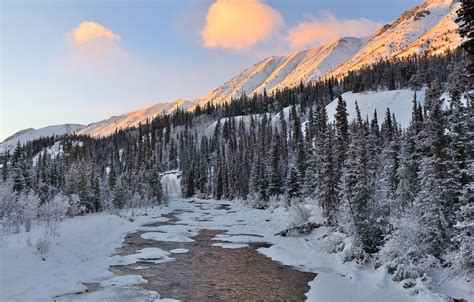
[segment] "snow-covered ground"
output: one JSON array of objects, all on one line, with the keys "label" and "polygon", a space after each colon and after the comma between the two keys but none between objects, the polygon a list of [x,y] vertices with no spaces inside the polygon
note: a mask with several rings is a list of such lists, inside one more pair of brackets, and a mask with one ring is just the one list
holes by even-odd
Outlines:
[{"label": "snow-covered ground", "polygon": [[[124,256],[114,255],[115,249],[119,247],[127,233],[140,230],[147,231],[142,236],[152,239],[187,242],[201,229],[219,229],[227,231],[215,239],[229,244],[217,244],[223,248],[241,248],[253,240],[266,241],[274,245],[268,248],[259,248],[259,252],[275,260],[302,270],[317,273],[315,279],[310,282],[310,290],[307,294],[308,301],[442,301],[446,297],[436,292],[441,291],[451,297],[473,299],[474,294],[466,284],[452,280],[440,286],[434,283],[431,291],[418,285],[419,295],[413,295],[399,283],[394,283],[383,268],[375,269],[371,266],[361,266],[353,262],[342,263],[338,254],[332,252],[346,240],[343,234],[334,233],[323,226],[307,236],[297,237],[280,237],[273,234],[289,226],[292,214],[284,207],[278,207],[271,210],[258,210],[239,202],[230,202],[230,210],[219,206],[226,202],[212,201],[203,201],[199,204],[185,200],[171,200],[169,207],[137,210],[127,210],[118,215],[107,213],[96,214],[66,219],[58,224],[51,242],[51,248],[44,262],[35,249],[36,244],[44,235],[45,228],[37,226],[29,233],[14,234],[5,236],[0,252],[0,301],[51,301],[53,297],[60,296],[59,301],[83,300],[88,301],[116,300],[120,297],[124,301],[154,301],[159,299],[159,294],[141,289],[138,285],[148,282],[140,276],[140,266],[135,275],[115,276],[107,269],[110,265],[134,263],[141,259],[151,259],[157,263],[173,261],[173,253],[187,253],[185,249],[166,251],[156,248],[138,249],[135,254]],[[161,221],[166,222],[167,218],[160,215],[181,209],[177,216],[180,224],[155,227],[142,227],[144,223]],[[103,287],[99,291],[78,295],[63,296],[77,292],[84,292],[86,288],[81,282],[97,282]],[[317,222],[322,218],[317,206],[307,206],[312,212],[311,220]],[[263,237],[257,238],[248,235],[255,234]]]},{"label": "snow-covered ground", "polygon": [[[3,237],[0,253],[0,301],[51,301],[53,297],[83,291],[87,288],[80,282],[89,282],[93,280],[105,280],[114,276],[108,269],[109,265],[115,264],[118,260],[112,257],[116,248],[120,247],[125,234],[137,229],[143,224],[164,213],[171,211],[171,208],[155,208],[141,211],[137,210],[133,211],[136,215],[132,218],[132,210],[123,211],[122,217],[114,214],[102,213],[65,219],[53,228],[49,228],[45,226],[34,226],[29,233],[10,234]],[[37,243],[46,237],[50,239],[50,250],[47,254],[44,262],[36,249]]]},{"label": "snow-covered ground", "polygon": [[[410,123],[412,110],[412,102],[414,97],[415,91],[408,89],[399,89],[401,90],[379,91],[371,91],[358,93],[348,92],[342,94],[342,98],[346,102],[349,121],[354,120],[356,116],[355,104],[357,103],[360,109],[362,118],[366,119],[368,116],[369,122],[372,118],[376,109],[379,123],[383,122],[383,120],[388,107],[393,115],[394,113],[398,123],[405,129]],[[334,118],[337,104],[337,99],[326,106],[328,117],[331,122]],[[423,104],[424,102],[426,89],[416,92],[417,100]]]}]

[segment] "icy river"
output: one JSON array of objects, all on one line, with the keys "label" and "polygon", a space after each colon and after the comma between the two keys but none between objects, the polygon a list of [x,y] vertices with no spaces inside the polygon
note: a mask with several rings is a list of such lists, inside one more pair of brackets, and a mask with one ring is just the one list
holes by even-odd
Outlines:
[{"label": "icy river", "polygon": [[[275,234],[291,225],[291,211],[282,206],[264,210],[255,209],[239,201],[234,202],[175,198],[165,207],[122,210],[116,213],[101,213],[65,219],[55,227],[56,234],[51,240],[51,249],[43,262],[34,248],[35,242],[44,236],[43,227],[37,226],[28,233],[13,234],[4,238],[4,245],[0,247],[0,301],[226,301],[433,301],[440,297],[433,292],[413,296],[398,283],[393,282],[385,270],[350,262],[342,262],[339,254],[335,253],[345,242],[345,236],[325,227],[316,228],[311,234],[298,237],[282,237]],[[320,222],[318,207],[313,207],[312,222]]]},{"label": "icy river", "polygon": [[248,234],[230,233],[225,229],[238,227],[241,222],[229,220],[226,225],[216,224],[215,219],[233,213],[226,204],[213,204],[191,201],[188,209],[176,210],[164,216],[156,222],[145,224],[145,229],[128,234],[118,253],[123,256],[133,254],[138,250],[154,248],[170,252],[164,256],[172,258],[167,261],[153,255],[143,256],[136,262],[126,265],[111,266],[111,271],[118,276],[141,275],[147,282],[140,286],[147,290],[158,292],[162,298],[171,298],[186,301],[247,301],[251,300],[266,301],[303,301],[309,289],[308,283],[314,278],[315,274],[301,271],[272,260],[256,251],[256,249],[270,247],[261,234]]}]

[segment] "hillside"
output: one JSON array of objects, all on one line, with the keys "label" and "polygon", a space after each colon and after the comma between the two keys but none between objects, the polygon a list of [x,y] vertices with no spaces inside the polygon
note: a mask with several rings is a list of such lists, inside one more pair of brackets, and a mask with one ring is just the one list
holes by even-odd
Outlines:
[{"label": "hillside", "polygon": [[159,103],[134,111],[117,116],[109,117],[111,118],[90,124],[80,129],[76,134],[89,135],[96,137],[101,137],[109,135],[113,133],[118,129],[123,129],[135,126],[148,120],[151,120],[159,115],[175,112],[179,108],[185,110],[189,108],[194,104],[192,101],[181,100],[177,100],[170,103]]},{"label": "hillside", "polygon": [[55,135],[63,135],[63,134],[75,132],[83,127],[83,125],[77,124],[62,124],[58,125],[49,126],[37,129],[31,128],[22,130],[12,135],[0,143],[0,155],[8,150],[14,149],[18,142],[22,143],[43,137],[47,137]]}]

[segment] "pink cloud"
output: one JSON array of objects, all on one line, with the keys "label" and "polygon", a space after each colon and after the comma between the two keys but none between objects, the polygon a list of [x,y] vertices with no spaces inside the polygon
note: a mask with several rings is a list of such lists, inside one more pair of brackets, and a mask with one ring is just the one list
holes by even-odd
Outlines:
[{"label": "pink cloud", "polygon": [[78,46],[84,45],[91,42],[104,41],[112,41],[119,40],[120,37],[102,25],[96,22],[90,21],[84,21],[77,27],[72,31],[71,35],[74,43]]},{"label": "pink cloud", "polygon": [[210,7],[207,13],[205,26],[201,33],[202,41],[205,47],[215,48],[216,47],[238,50],[245,50],[250,48],[258,43],[271,38],[283,23],[283,19],[280,13],[268,5],[258,0],[216,0]]},{"label": "pink cloud", "polygon": [[351,37],[361,37],[370,35],[378,28],[382,25],[382,23],[364,18],[356,19],[337,19],[335,16],[328,12],[324,12],[319,18],[313,17],[301,22],[294,27],[289,29],[288,39],[290,46],[293,50],[299,50],[310,47],[314,47],[339,38],[350,36]]}]

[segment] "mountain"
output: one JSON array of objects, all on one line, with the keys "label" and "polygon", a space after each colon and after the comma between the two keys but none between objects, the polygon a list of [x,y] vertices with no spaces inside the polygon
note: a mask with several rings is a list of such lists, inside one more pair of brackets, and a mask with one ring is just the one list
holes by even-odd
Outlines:
[{"label": "mountain", "polygon": [[348,37],[340,39],[319,47],[293,53],[287,56],[271,56],[250,67],[210,93],[199,101],[199,105],[203,106],[210,102],[214,104],[220,104],[228,102],[233,98],[239,97],[244,94],[251,95],[255,93],[262,93],[265,88],[268,92],[290,86],[294,86],[298,84],[302,81],[306,82],[317,79],[329,72],[339,65],[343,63],[357,53],[365,43],[362,39]]},{"label": "mountain", "polygon": [[8,150],[13,150],[16,146],[18,142],[22,143],[43,137],[47,137],[55,135],[61,135],[74,132],[83,127],[83,125],[77,124],[62,124],[58,125],[49,126],[37,129],[31,128],[21,130],[10,136],[0,143],[0,155]]},{"label": "mountain", "polygon": [[460,4],[455,0],[429,0],[423,4],[403,13],[397,20],[390,24],[384,26],[374,34],[370,38],[364,46],[351,58],[326,75],[329,76],[341,76],[351,70],[355,70],[359,69],[365,65],[369,65],[383,59],[387,59],[400,58],[415,54],[426,52],[430,54],[438,54],[442,53],[448,49],[453,49],[461,45],[462,39],[457,32],[458,27],[455,21]]},{"label": "mountain", "polygon": [[170,103],[162,103],[154,104],[144,108],[117,116],[113,116],[105,120],[89,124],[77,131],[77,134],[88,135],[95,137],[100,137],[109,135],[115,132],[116,129],[124,129],[130,127],[136,126],[140,123],[144,122],[148,119],[150,120],[159,115],[174,112],[179,108],[185,110],[186,110],[196,103],[192,101],[182,100],[177,100]]},{"label": "mountain", "polygon": [[456,30],[458,26],[455,22],[456,14],[459,7],[457,0],[429,0],[423,4],[403,13],[397,20],[384,26],[372,35],[366,38],[345,37],[316,48],[293,53],[287,56],[271,56],[248,68],[201,99],[198,103],[203,106],[210,102],[217,104],[225,103],[244,94],[250,95],[265,91],[270,92],[287,87],[298,85],[301,81],[306,82],[314,80],[324,76],[340,76],[345,74],[349,71],[359,69],[365,65],[370,65],[382,59],[398,58],[420,53],[439,54],[448,49],[453,49],[459,46],[462,41]]},{"label": "mountain", "polygon": [[131,127],[161,114],[170,113],[179,108],[186,110],[192,110],[197,104],[204,106],[209,102],[216,104],[223,104],[244,94],[249,95],[256,93],[261,93],[265,90],[270,93],[276,90],[297,85],[302,81],[306,82],[327,76],[340,77],[352,70],[356,70],[384,59],[400,58],[425,52],[436,54],[458,47],[462,41],[457,32],[456,13],[460,5],[457,0],[428,0],[423,4],[403,13],[399,18],[392,23],[386,25],[370,36],[365,38],[346,37],[331,42],[319,47],[297,52],[284,56],[270,56],[248,68],[202,98],[196,101],[179,100],[169,103],[155,104],[145,108],[90,124],[77,131],[78,135],[105,136],[112,134],[116,129]]}]

